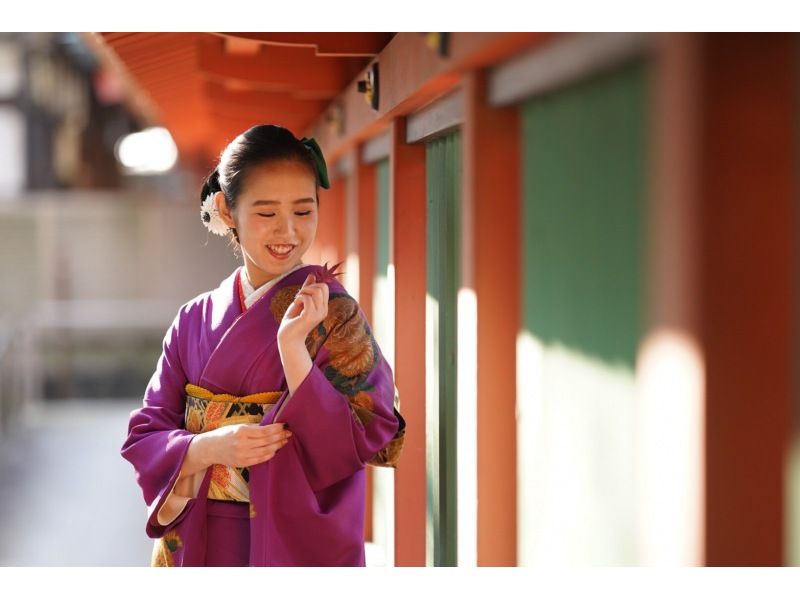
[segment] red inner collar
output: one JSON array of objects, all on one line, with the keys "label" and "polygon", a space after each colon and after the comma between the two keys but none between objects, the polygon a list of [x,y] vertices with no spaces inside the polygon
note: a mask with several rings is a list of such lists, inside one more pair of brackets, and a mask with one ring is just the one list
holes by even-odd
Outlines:
[{"label": "red inner collar", "polygon": [[242,312],[246,311],[247,309],[241,281],[241,268],[237,273],[236,282],[240,304]]}]

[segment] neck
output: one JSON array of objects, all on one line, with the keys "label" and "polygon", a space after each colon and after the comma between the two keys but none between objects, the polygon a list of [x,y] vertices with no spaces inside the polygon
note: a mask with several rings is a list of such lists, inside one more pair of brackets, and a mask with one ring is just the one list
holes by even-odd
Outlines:
[{"label": "neck", "polygon": [[266,273],[245,259],[244,268],[245,274],[250,285],[254,290],[259,288],[265,284],[279,277],[285,273],[295,268],[299,265],[302,265],[302,262],[291,266],[285,271],[281,273]]}]

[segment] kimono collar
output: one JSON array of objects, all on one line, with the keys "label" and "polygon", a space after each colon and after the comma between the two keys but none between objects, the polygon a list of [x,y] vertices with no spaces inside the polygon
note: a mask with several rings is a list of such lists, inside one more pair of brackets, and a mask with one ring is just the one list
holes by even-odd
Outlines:
[{"label": "kimono collar", "polygon": [[242,305],[242,312],[248,308],[278,282],[286,276],[298,269],[306,265],[302,261],[288,271],[254,289],[250,282],[245,266],[241,266],[237,275],[239,292],[239,298]]}]

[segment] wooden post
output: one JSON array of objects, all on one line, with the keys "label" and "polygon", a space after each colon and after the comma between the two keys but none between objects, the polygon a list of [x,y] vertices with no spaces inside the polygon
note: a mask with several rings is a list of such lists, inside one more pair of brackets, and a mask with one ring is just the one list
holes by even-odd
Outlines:
[{"label": "wooden post", "polygon": [[784,497],[791,416],[794,318],[792,306],[794,265],[794,121],[798,108],[794,86],[797,69],[794,36],[786,34],[710,34],[703,37],[702,66],[703,94],[700,131],[702,178],[703,337],[706,359],[706,566],[778,566],[785,564],[786,505]]},{"label": "wooden post", "polygon": [[393,261],[395,268],[395,372],[403,416],[408,425],[402,457],[396,470],[395,566],[425,566],[426,495],[425,380],[426,215],[425,147],[421,144],[406,144],[406,118],[398,117],[391,126],[390,175],[390,189],[393,219]]},{"label": "wooden post", "polygon": [[[517,107],[492,108],[487,103],[485,71],[471,71],[464,78],[465,118],[463,129],[463,204],[465,210],[473,209],[473,228],[464,231],[464,249],[471,254],[474,266],[474,288],[477,299],[477,398],[478,488],[477,557],[479,566],[517,566],[516,401],[516,338],[520,325],[520,208],[520,166],[519,143],[520,128]],[[464,280],[464,286],[471,286],[470,281]]]}]

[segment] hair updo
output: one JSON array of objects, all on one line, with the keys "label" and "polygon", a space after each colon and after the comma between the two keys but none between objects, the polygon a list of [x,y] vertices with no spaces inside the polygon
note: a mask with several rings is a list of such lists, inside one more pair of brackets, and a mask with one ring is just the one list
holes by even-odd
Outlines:
[{"label": "hair updo", "polygon": [[[255,167],[270,163],[285,161],[292,161],[305,165],[316,182],[316,199],[319,204],[320,176],[310,150],[285,127],[271,124],[262,124],[254,126],[237,136],[221,153],[218,165],[205,179],[200,194],[201,204],[209,194],[221,191],[224,195],[227,207],[231,210],[235,208],[248,173]],[[239,240],[235,229],[231,229],[237,244]]]}]

